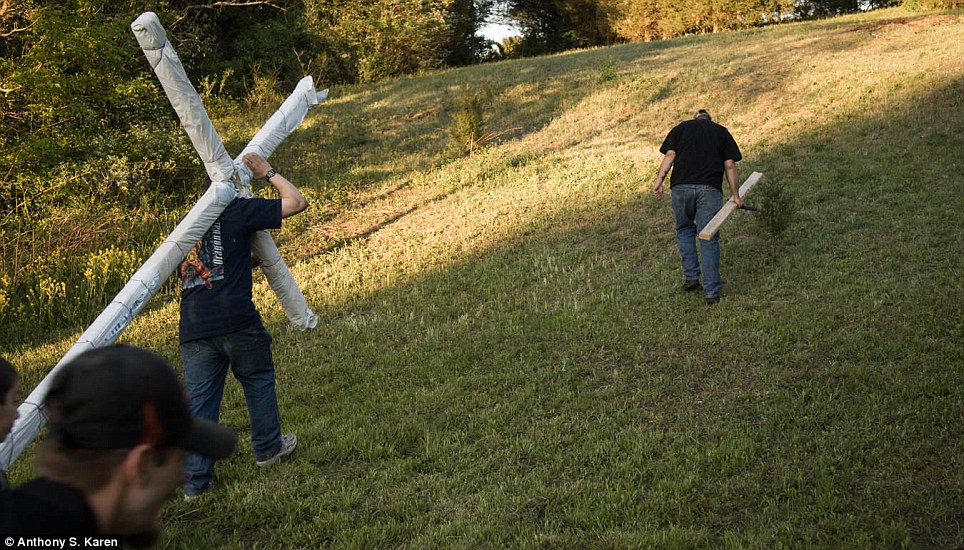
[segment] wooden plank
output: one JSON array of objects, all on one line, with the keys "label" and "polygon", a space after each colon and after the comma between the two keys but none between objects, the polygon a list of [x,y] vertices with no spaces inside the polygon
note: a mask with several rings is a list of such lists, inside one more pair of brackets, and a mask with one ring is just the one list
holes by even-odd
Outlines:
[{"label": "wooden plank", "polygon": [[[710,240],[718,231],[721,225],[736,208],[736,204],[731,197],[703,229],[698,236],[701,240]],[[738,190],[740,198],[745,198],[748,192],[763,178],[763,174],[759,172],[753,172],[745,181]]]}]

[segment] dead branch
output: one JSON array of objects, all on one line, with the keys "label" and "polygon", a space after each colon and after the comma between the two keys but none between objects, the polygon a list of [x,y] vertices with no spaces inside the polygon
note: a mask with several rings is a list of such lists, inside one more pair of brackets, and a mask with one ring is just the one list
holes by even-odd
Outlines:
[{"label": "dead branch", "polygon": [[19,28],[15,25],[13,29],[7,32],[0,33],[0,38],[7,38],[17,33],[24,32],[30,29],[35,24],[32,23],[26,27]]},{"label": "dead branch", "polygon": [[240,7],[264,5],[281,11],[285,11],[288,9],[268,1],[262,0],[253,0],[240,2],[223,0],[208,4],[187,6],[184,10],[199,9],[209,9],[217,7]]}]

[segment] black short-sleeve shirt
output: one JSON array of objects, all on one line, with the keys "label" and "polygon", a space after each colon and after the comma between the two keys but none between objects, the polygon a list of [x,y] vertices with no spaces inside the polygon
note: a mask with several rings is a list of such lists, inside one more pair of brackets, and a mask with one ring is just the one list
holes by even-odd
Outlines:
[{"label": "black short-sleeve shirt", "polygon": [[195,246],[179,268],[182,283],[179,334],[179,343],[226,334],[261,324],[261,318],[252,301],[252,264],[251,235],[261,230],[281,227],[281,199],[237,198],[228,205],[211,228]]},{"label": "black short-sleeve shirt", "polygon": [[671,130],[660,148],[660,152],[665,154],[670,150],[676,151],[676,155],[671,176],[671,187],[678,184],[690,184],[711,185],[722,190],[725,160],[740,161],[742,157],[740,150],[728,129],[709,120],[702,119],[684,121]]}]

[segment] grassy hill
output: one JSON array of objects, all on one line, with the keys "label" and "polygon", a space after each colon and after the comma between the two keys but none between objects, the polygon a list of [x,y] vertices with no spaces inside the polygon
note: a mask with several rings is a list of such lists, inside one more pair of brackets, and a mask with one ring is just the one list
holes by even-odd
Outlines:
[{"label": "grassy hill", "polygon": [[[229,382],[222,420],[241,432],[241,451],[217,467],[217,490],[205,499],[170,504],[164,513],[171,548],[461,547],[952,548],[964,545],[964,283],[964,17],[960,14],[920,14],[887,9],[857,16],[498,63],[343,89],[314,111],[271,161],[305,189],[314,205],[275,236],[320,321],[311,332],[292,331],[262,278],[255,296],[274,335],[283,425],[302,440],[293,458],[271,469],[257,470],[249,447],[247,411],[236,381]],[[768,233],[749,212],[736,212],[722,229],[725,299],[714,308],[679,290],[681,279],[668,201],[656,202],[649,193],[666,131],[701,106],[732,131],[743,151],[742,174],[759,171],[798,197],[797,221],[779,238]],[[444,155],[455,98],[466,89],[486,92],[487,129],[499,137],[469,158],[450,160]],[[176,343],[177,303],[157,303],[124,334],[123,341],[156,349],[179,365]],[[73,341],[68,339],[18,354],[30,389]],[[271,110],[249,116],[227,112],[215,120],[235,151]],[[11,472],[15,482],[31,475],[27,456]]]}]

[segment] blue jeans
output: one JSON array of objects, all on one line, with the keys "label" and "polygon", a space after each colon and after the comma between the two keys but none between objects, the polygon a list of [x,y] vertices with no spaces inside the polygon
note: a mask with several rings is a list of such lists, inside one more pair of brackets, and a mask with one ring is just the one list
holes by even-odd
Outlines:
[{"label": "blue jeans", "polygon": [[[185,384],[190,396],[190,411],[194,415],[218,422],[228,365],[241,385],[245,396],[251,424],[251,440],[256,460],[266,460],[281,449],[281,423],[275,387],[274,366],[271,351],[272,337],[261,325],[224,335],[185,342],[180,348],[184,368]],[[186,481],[183,486],[186,493],[195,495],[208,489],[213,478],[214,460],[191,453],[186,458]]]},{"label": "blue jeans", "polygon": [[697,256],[697,235],[722,207],[722,192],[713,186],[690,184],[678,184],[671,187],[673,209],[676,222],[676,238],[682,261],[683,274],[686,279],[696,279],[700,277],[702,266],[702,285],[705,298],[719,297],[721,288],[719,232],[717,232],[710,241],[700,240],[699,256]]}]

